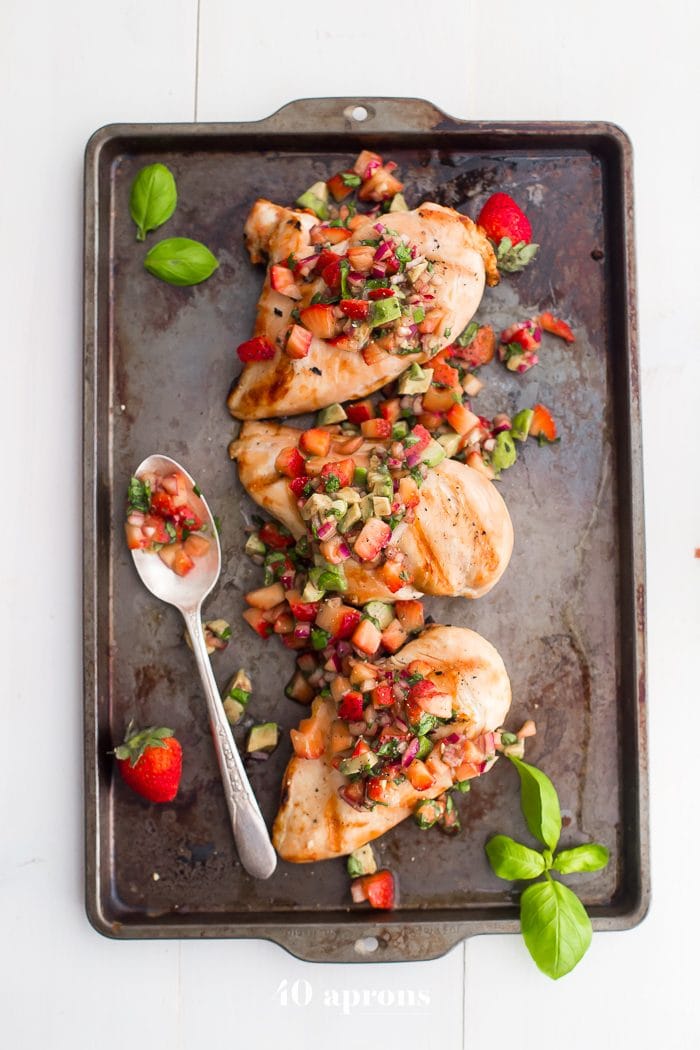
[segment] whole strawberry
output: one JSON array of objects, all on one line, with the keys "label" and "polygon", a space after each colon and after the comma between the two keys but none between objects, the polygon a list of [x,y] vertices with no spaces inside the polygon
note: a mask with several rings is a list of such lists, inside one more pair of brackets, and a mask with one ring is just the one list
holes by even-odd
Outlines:
[{"label": "whole strawberry", "polygon": [[176,797],[182,770],[182,747],[173,734],[173,730],[165,727],[150,727],[137,731],[131,721],[127,728],[124,742],[114,750],[120,772],[125,782],[135,791],[149,801],[160,803],[172,801]]},{"label": "whole strawberry", "polygon": [[531,243],[532,237],[531,225],[527,217],[514,200],[506,193],[495,193],[487,200],[478,217],[477,222],[495,246],[498,268],[506,272],[516,272],[522,270],[534,257],[540,245]]}]

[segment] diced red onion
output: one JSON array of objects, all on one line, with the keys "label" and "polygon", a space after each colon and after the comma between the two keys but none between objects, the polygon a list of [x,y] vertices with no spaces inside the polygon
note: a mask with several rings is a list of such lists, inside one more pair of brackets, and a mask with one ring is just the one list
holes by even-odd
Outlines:
[{"label": "diced red onion", "polygon": [[409,742],[400,764],[405,768],[411,764],[420,749],[420,739],[417,737],[413,737]]},{"label": "diced red onion", "polygon": [[453,732],[445,738],[447,743],[455,744],[460,742],[461,738],[458,733]]},{"label": "diced red onion", "polygon": [[377,264],[373,262],[370,272],[371,277],[376,278],[384,278],[386,274],[386,266],[382,263]]},{"label": "diced red onion", "polygon": [[407,724],[401,719],[397,718],[395,722],[396,727],[402,732],[406,732],[408,728]]},{"label": "diced red onion", "polygon": [[353,555],[350,549],[347,544],[343,542],[339,545],[338,550],[338,556],[344,560],[348,559]]},{"label": "diced red onion", "polygon": [[373,227],[376,232],[380,234],[384,232],[385,227],[384,226],[381,222],[377,222]]},{"label": "diced red onion", "polygon": [[336,522],[326,519],[319,527],[317,531],[318,539],[322,541],[330,538],[336,534]]},{"label": "diced red onion", "polygon": [[311,631],[311,624],[307,622],[296,622],[294,630],[294,638],[301,640],[306,640],[310,637]]},{"label": "diced red onion", "polygon": [[376,248],[374,259],[378,262],[391,252],[391,246],[388,241],[384,241]]},{"label": "diced red onion", "polygon": [[341,658],[348,656],[353,652],[352,647],[348,641],[343,640],[339,640],[336,644],[336,650]]},{"label": "diced red onion", "polygon": [[257,761],[266,761],[270,758],[270,753],[266,751],[254,751],[249,754],[251,758]]}]

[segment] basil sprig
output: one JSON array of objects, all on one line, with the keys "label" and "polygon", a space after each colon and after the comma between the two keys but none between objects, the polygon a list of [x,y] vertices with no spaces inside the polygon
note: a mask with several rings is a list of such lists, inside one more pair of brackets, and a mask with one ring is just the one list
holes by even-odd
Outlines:
[{"label": "basil sprig", "polygon": [[161,226],[172,216],[177,204],[177,191],[174,177],[169,169],[160,162],[141,168],[132,185],[129,204],[131,216],[137,227],[136,239],[143,242],[148,232]]},{"label": "basil sprig", "polygon": [[157,243],[147,254],[144,260],[144,267],[153,275],[170,284],[181,286],[189,286],[198,284],[210,277],[218,267],[218,261],[209,249],[202,243],[188,238],[174,237]]},{"label": "basil sprig", "polygon": [[493,871],[498,877],[512,881],[539,879],[524,890],[520,899],[521,929],[526,946],[538,967],[551,978],[558,979],[571,971],[585,954],[591,942],[592,930],[589,917],[580,900],[572,890],[552,877],[552,870],[562,874],[599,870],[608,863],[609,853],[606,847],[597,843],[585,844],[555,853],[561,833],[561,811],[557,793],[550,779],[540,770],[513,756],[508,756],[520,775],[521,807],[529,831],[544,847],[541,853],[505,835],[496,835],[487,842],[485,849]]}]

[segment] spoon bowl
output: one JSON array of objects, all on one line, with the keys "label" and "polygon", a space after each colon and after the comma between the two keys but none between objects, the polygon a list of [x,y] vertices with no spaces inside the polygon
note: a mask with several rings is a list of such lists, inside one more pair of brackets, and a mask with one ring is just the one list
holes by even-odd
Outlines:
[{"label": "spoon bowl", "polygon": [[201,605],[219,579],[221,567],[221,550],[214,518],[194,479],[178,462],[162,454],[155,454],[145,458],[136,471],[137,478],[149,473],[165,476],[179,471],[186,478],[192,490],[190,497],[192,507],[206,525],[205,535],[210,542],[207,553],[194,559],[194,567],[184,576],[179,576],[154,553],[136,549],[132,551],[135,568],[145,587],[159,599],[179,609],[184,619],[206,697],[213,740],[239,858],[244,868],[256,878],[268,878],[276,868],[276,855],[260,810],[249,782],[226,716],[208,656],[201,619]]}]

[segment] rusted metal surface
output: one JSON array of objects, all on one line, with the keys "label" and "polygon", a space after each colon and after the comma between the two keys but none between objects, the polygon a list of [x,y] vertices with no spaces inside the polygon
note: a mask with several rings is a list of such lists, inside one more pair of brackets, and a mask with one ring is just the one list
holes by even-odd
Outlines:
[{"label": "rusted metal surface", "polygon": [[[220,683],[244,665],[254,679],[253,717],[293,726],[304,712],[282,694],[294,659],[272,640],[265,644],[240,621],[243,593],[258,583],[258,570],[242,555],[243,531],[253,512],[225,452],[234,428],[224,400],[238,367],[235,346],[249,336],[262,277],[243,251],[242,225],[258,194],[283,203],[345,165],[363,145],[397,160],[410,205],[434,199],[474,216],[490,191],[505,189],[525,204],[542,247],[534,265],[486,293],[478,318],[499,328],[549,306],[573,323],[578,341],[573,348],[545,335],[540,366],[521,378],[492,365],[480,404],[485,415],[545,401],[560,420],[561,445],[540,450],[531,442],[502,483],[517,535],[511,567],[491,594],[476,601],[427,599],[427,610],[437,621],[473,627],[498,647],[514,685],[511,727],[532,716],[539,730],[528,755],[555,779],[564,811],[563,844],[596,839],[612,847],[608,869],[572,879],[600,930],[630,927],[644,917],[648,899],[642,501],[634,284],[630,147],[622,132],[609,125],[459,123],[421,100],[329,100],[299,101],[257,124],[110,127],[95,134],[88,148],[86,174],[85,553],[85,662],[87,903],[91,920],[104,934],[124,937],[253,936],[273,939],[302,958],[344,961],[422,959],[438,956],[466,935],[517,930],[516,894],[489,872],[482,846],[495,831],[523,837],[516,775],[503,761],[458,802],[465,830],[454,840],[405,822],[375,844],[380,862],[398,873],[401,909],[387,916],[350,908],[345,863],[285,864],[266,883],[250,879],[237,862],[198,681],[177,613],[157,603],[136,579],[121,527],[125,488],[133,466],[154,450],[171,455],[193,472],[222,523],[223,573],[205,612],[232,622],[235,640],[213,663]],[[205,241],[221,261],[217,275],[196,289],[173,288],[147,275],[128,211],[128,186],[141,164],[165,162],[176,175],[180,205],[167,226],[148,240],[183,234]],[[108,753],[130,717],[175,727],[186,751],[182,787],[174,804],[150,808],[115,778]],[[250,775],[265,816],[271,822],[289,746],[285,742],[268,762],[250,762]],[[354,942],[371,934],[380,940],[375,954],[359,955]],[[360,103],[369,111],[363,124],[347,115]]]}]

